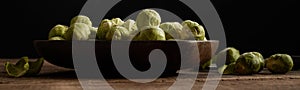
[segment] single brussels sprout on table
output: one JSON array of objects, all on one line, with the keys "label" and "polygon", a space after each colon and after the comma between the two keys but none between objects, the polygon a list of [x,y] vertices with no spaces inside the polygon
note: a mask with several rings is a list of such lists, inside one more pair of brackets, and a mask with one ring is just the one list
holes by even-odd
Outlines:
[{"label": "single brussels sprout on table", "polygon": [[218,72],[221,74],[227,75],[231,75],[235,74],[235,63],[232,63],[228,65],[224,65],[218,68]]},{"label": "single brussels sprout on table", "polygon": [[51,29],[49,33],[48,38],[49,39],[53,37],[58,37],[56,36],[60,37],[64,37],[63,36],[68,29],[68,26],[59,24],[56,25]]},{"label": "single brussels sprout on table", "polygon": [[286,54],[276,54],[272,55],[268,58],[266,59],[265,64],[266,62],[266,67],[271,73],[278,74],[284,74],[292,70],[292,69],[294,65],[293,61],[290,55]]},{"label": "single brussels sprout on table", "polygon": [[136,20],[137,28],[140,30],[145,30],[144,26],[145,27],[150,26],[154,26],[159,27],[159,26],[161,22],[161,18],[159,14],[159,13],[152,9],[145,9],[143,10],[137,15]]},{"label": "single brussels sprout on table", "polygon": [[11,64],[13,63],[7,62],[5,64],[5,69],[9,76],[18,77],[25,75],[26,73],[29,69],[28,57],[23,57],[15,64]]},{"label": "single brussels sprout on table", "polygon": [[73,24],[78,23],[82,23],[86,24],[90,27],[92,27],[92,23],[89,17],[84,15],[78,15],[76,16],[71,19],[70,26]]},{"label": "single brussels sprout on table", "polygon": [[91,34],[90,28],[89,26],[83,23],[74,23],[74,25],[73,23],[64,35],[64,38],[67,40],[73,40],[71,39],[76,40],[88,40],[89,38],[90,32]]},{"label": "single brussels sprout on table", "polygon": [[182,25],[180,23],[176,22],[165,22],[164,24],[163,22],[160,26],[161,29],[165,31],[165,34],[166,40],[177,39],[182,39],[181,35],[182,33]]},{"label": "single brussels sprout on table", "polygon": [[130,33],[125,27],[121,26],[113,26],[112,29],[107,32],[106,36],[106,40],[128,40],[130,35]]},{"label": "single brussels sprout on table", "polygon": [[[183,35],[183,39],[188,39],[201,40],[205,41],[207,40],[205,36],[205,31],[203,26],[194,21],[188,20],[186,20],[182,22],[183,29],[182,30],[186,33],[181,34]],[[189,33],[191,32],[193,35],[192,37]]]},{"label": "single brussels sprout on table", "polygon": [[237,59],[235,67],[235,72],[238,74],[244,75],[248,75],[256,73],[260,70],[261,66],[261,62],[260,61],[261,57],[258,56],[252,52],[248,52],[244,53]]},{"label": "single brussels sprout on table", "polygon": [[138,29],[136,25],[136,22],[134,20],[130,19],[129,19],[127,20],[126,20],[122,26],[126,28],[127,30],[131,32],[132,31],[137,31]]},{"label": "single brussels sprout on table", "polygon": [[258,57],[260,58],[258,59],[260,63],[260,69],[257,71],[253,73],[258,73],[263,70],[265,66],[265,62],[264,58],[262,54],[258,52],[251,52]]},{"label": "single brussels sprout on table", "polygon": [[133,39],[134,40],[166,40],[164,31],[160,28],[158,27],[152,27],[150,26],[148,27],[144,30],[140,31]]},{"label": "single brussels sprout on table", "polygon": [[212,60],[213,63],[216,63],[217,67],[220,67],[224,65],[224,64],[227,65],[231,64],[232,63],[236,62],[240,55],[240,51],[233,47],[228,47],[222,50],[213,57]]}]

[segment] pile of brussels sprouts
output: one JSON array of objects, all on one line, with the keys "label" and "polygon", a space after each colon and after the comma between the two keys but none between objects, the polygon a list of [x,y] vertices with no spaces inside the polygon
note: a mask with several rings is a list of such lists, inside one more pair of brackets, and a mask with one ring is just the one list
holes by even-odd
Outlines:
[{"label": "pile of brussels sprouts", "polygon": [[245,52],[241,54],[240,55],[240,51],[233,47],[227,47],[215,55],[211,60],[212,62],[216,63],[218,70],[219,73],[222,74],[229,74],[234,75],[232,74],[241,75],[248,75],[260,73],[264,68],[268,69],[271,73],[276,74],[284,74],[292,70],[293,66],[293,61],[290,55],[286,54],[282,54],[278,53],[279,54],[274,54],[268,57],[269,58],[264,58],[262,54],[258,52],[252,51],[254,52]]},{"label": "pile of brussels sprouts", "polygon": [[186,20],[182,22],[161,22],[161,18],[158,12],[152,9],[145,9],[140,11],[135,20],[130,19],[123,21],[122,19],[118,18],[106,19],[102,20],[98,27],[93,27],[92,23],[89,17],[83,15],[79,15],[72,18],[69,26],[58,24],[53,27],[50,31],[48,37],[49,40],[88,40],[92,39],[101,40],[201,40],[206,41],[205,32],[204,27],[198,23],[194,21],[190,20]]}]

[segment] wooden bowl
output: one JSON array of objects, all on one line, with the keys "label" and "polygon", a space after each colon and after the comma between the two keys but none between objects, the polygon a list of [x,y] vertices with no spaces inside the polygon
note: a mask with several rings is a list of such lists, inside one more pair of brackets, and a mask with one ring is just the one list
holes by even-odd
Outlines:
[{"label": "wooden bowl", "polygon": [[[120,50],[124,48],[129,48],[122,45],[126,43],[130,43],[129,50],[129,54],[130,60],[133,66],[137,69],[141,71],[148,70],[151,66],[149,62],[149,55],[153,49],[159,49],[164,52],[167,59],[167,64],[164,72],[175,72],[180,69],[181,63],[189,64],[198,64],[203,63],[211,59],[211,58],[215,53],[218,47],[219,43],[217,40],[200,41],[186,40],[179,41],[123,41],[113,41],[118,47],[114,48],[114,50]],[[72,56],[72,41],[56,40],[34,40],[34,46],[38,54],[50,63],[61,67],[74,69],[73,61]],[[115,67],[112,59],[111,50],[111,41],[105,41],[96,40],[92,41],[77,41],[82,44],[95,43],[95,50],[96,58],[98,66],[102,73],[105,72],[112,73],[116,73],[117,71]],[[186,55],[184,56],[189,58],[181,61],[181,55]],[[185,50],[181,52],[178,45],[183,46]],[[200,57],[200,63],[194,63],[197,61],[193,58],[197,58]],[[185,67],[188,68],[193,68],[191,67]],[[187,66],[189,65],[184,65]]]},{"label": "wooden bowl", "polygon": [[294,65],[292,70],[300,70],[300,56],[298,55],[292,55],[293,63]]}]

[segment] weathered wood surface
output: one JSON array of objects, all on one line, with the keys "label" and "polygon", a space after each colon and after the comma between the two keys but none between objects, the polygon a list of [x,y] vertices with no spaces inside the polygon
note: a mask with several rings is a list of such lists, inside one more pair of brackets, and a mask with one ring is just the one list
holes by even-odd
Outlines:
[{"label": "weathered wood surface", "polygon": [[[12,62],[16,62],[16,59],[0,59],[0,90],[15,90],[13,89],[20,90],[18,89],[25,90],[53,90],[81,90],[83,89],[78,79],[74,70],[58,67],[47,62],[45,62],[39,75],[30,77],[24,77],[16,78],[8,76],[4,68],[4,63],[7,61]],[[216,89],[219,90],[300,90],[300,71],[292,71],[286,74],[282,75],[276,75],[272,74],[266,70],[264,70],[259,74],[242,76],[232,75],[223,75],[222,78],[207,78],[207,72],[202,71],[198,73],[198,78],[196,79],[192,89],[197,90],[202,89],[206,80],[211,81],[220,80],[218,85]],[[105,89],[104,87],[110,86],[117,90],[133,90],[131,89],[138,90],[165,90],[169,88],[176,80],[177,75],[169,75],[171,76],[166,76],[159,78],[153,82],[147,83],[137,83],[123,78],[119,78],[113,77],[100,80],[89,80],[88,83],[90,83],[92,88],[93,87],[99,90]],[[181,86],[176,89],[182,90],[180,87],[186,87],[183,83],[178,85]],[[110,85],[103,84],[102,85],[102,81],[107,81]],[[93,83],[98,84],[93,86]]]}]

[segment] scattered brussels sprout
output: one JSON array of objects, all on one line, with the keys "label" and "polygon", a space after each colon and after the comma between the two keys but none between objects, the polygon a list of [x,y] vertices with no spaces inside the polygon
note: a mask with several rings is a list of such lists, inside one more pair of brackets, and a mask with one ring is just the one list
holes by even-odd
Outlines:
[{"label": "scattered brussels sprout", "polygon": [[70,26],[73,24],[78,23],[82,23],[86,24],[91,27],[92,27],[92,23],[89,17],[88,17],[84,15],[78,15],[76,16],[71,19]]},{"label": "scattered brussels sprout", "polygon": [[161,22],[161,18],[159,14],[159,13],[152,9],[145,9],[143,10],[137,15],[136,20],[137,28],[140,30],[144,30],[146,29],[142,27],[153,26],[159,27],[159,26]]},{"label": "scattered brussels sprout", "polygon": [[[188,20],[186,20],[182,22],[183,29],[182,30],[187,33],[191,32],[193,34],[192,38],[189,34],[182,34],[185,35],[184,38],[184,39],[188,39],[201,40],[207,40],[205,36],[205,31],[203,26],[194,21]],[[187,35],[189,36],[186,36]]]},{"label": "scattered brussels sprout", "polygon": [[235,63],[232,63],[228,65],[224,65],[218,68],[218,71],[220,74],[229,75],[235,74]]},{"label": "scattered brussels sprout", "polygon": [[60,36],[58,37],[62,37],[68,29],[68,26],[63,25],[59,24],[56,25],[51,29],[49,33],[48,38],[49,39],[53,37]]},{"label": "scattered brussels sprout", "polygon": [[89,38],[90,32],[91,34],[90,28],[89,26],[83,23],[74,23],[74,25],[73,23],[64,35],[64,38],[67,40],[73,40],[71,39],[76,40],[88,40]]},{"label": "scattered brussels sprout", "polygon": [[238,74],[246,74],[248,75],[253,74],[259,71],[259,70],[261,66],[261,64],[259,60],[260,60],[260,57],[259,57],[251,52],[248,52],[244,53],[237,59],[235,67],[235,72]]},{"label": "scattered brussels sprout", "polygon": [[9,76],[18,77],[20,77],[26,74],[26,73],[29,69],[28,57],[23,57],[15,64],[11,64],[13,63],[7,62],[5,64],[5,69]]},{"label": "scattered brussels sprout", "polygon": [[44,58],[39,58],[35,61],[30,61],[28,62],[29,66],[29,69],[26,73],[27,77],[28,76],[36,75],[40,72],[44,62]]},{"label": "scattered brussels sprout", "polygon": [[258,73],[264,69],[265,65],[265,63],[264,58],[262,54],[258,52],[250,52],[259,57],[259,59],[258,59],[260,63],[260,69],[256,72],[253,73]]},{"label": "scattered brussels sprout", "polygon": [[284,74],[292,70],[293,66],[294,66],[293,61],[290,55],[286,54],[276,54],[272,55],[268,58],[267,58],[265,62],[266,64],[266,68],[271,72],[277,74]]},{"label": "scattered brussels sprout", "polygon": [[212,61],[212,59],[209,60],[203,63],[200,63],[200,70],[207,70],[211,67],[208,67],[211,65]]},{"label": "scattered brussels sprout", "polygon": [[136,24],[137,23],[133,20],[131,19],[127,19],[129,20],[126,20],[124,24],[121,26],[125,27],[128,31],[134,31],[138,30]]},{"label": "scattered brussels sprout", "polygon": [[113,26],[112,29],[107,32],[106,36],[106,40],[128,40],[130,33],[129,32],[125,27],[121,26]]},{"label": "scattered brussels sprout", "polygon": [[97,38],[100,40],[105,40],[106,34],[109,30],[112,30],[110,29],[114,26],[113,25],[112,21],[108,19],[103,19],[105,20],[102,20],[98,28],[97,34]]},{"label": "scattered brussels sprout", "polygon": [[160,26],[161,29],[165,31],[166,40],[175,39],[182,39],[181,35],[182,31],[182,25],[180,23],[176,22],[164,22],[166,23],[162,23]]},{"label": "scattered brussels sprout", "polygon": [[223,74],[224,70],[228,67],[228,65],[224,65],[219,67],[218,68],[217,70],[219,74]]},{"label": "scattered brussels sprout", "polygon": [[44,59],[42,58],[38,58],[38,60],[34,61],[29,61],[29,58],[26,56],[22,56],[20,60],[18,60],[16,64],[11,64],[13,63],[7,62],[5,64],[5,69],[9,76],[18,77],[24,76],[28,76],[37,75],[40,71],[43,65],[44,61]]},{"label": "scattered brussels sprout", "polygon": [[223,64],[228,65],[232,63],[237,61],[236,60],[239,58],[240,54],[239,50],[235,49],[237,48],[232,47],[228,47],[222,50],[213,57],[212,60],[213,63],[216,63],[217,67],[218,67],[225,65]]},{"label": "scattered brussels sprout", "polygon": [[140,31],[133,39],[134,40],[166,40],[164,31],[160,28],[158,27],[152,27],[150,26],[148,27],[144,30]]},{"label": "scattered brussels sprout", "polygon": [[111,20],[113,25],[123,25],[124,23],[125,22],[121,20],[123,19],[117,18],[112,18]]},{"label": "scattered brussels sprout", "polygon": [[64,38],[59,36],[54,36],[56,37],[52,37],[48,40],[66,40]]}]

